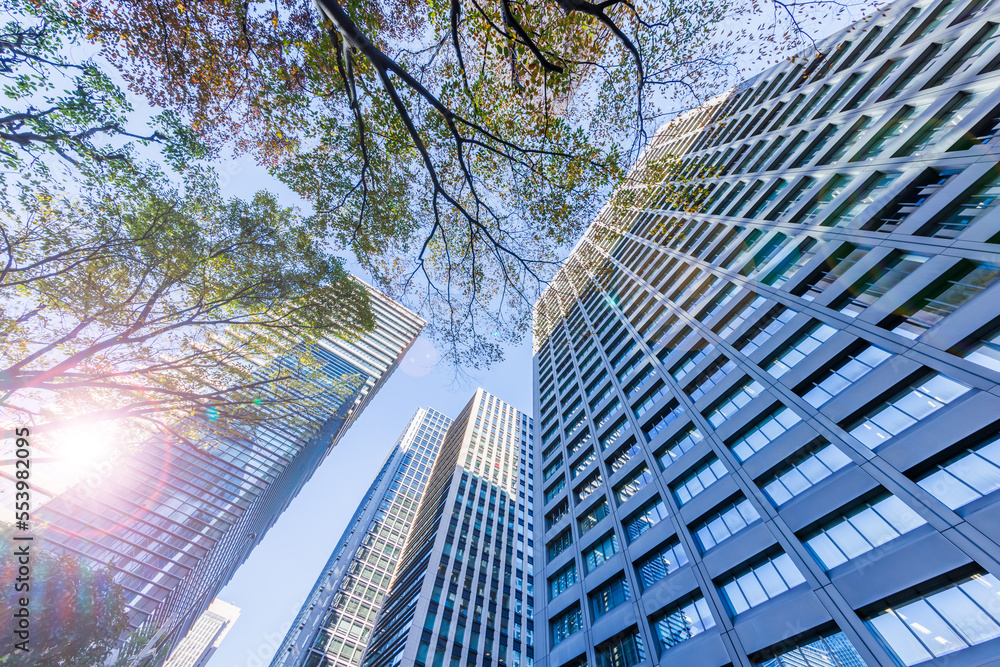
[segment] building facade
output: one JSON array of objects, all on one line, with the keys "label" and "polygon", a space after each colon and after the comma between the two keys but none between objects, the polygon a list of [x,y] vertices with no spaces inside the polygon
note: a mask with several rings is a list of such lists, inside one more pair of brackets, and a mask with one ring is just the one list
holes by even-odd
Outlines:
[{"label": "building facade", "polygon": [[216,598],[197,620],[175,649],[171,653],[163,667],[205,667],[239,616],[241,609]]},{"label": "building facade", "polygon": [[432,470],[388,595],[385,599],[361,665],[365,667],[449,667],[530,666],[533,661],[533,513],[529,499],[533,490],[531,420],[524,414],[479,388],[449,429]]},{"label": "building facade", "polygon": [[272,667],[355,667],[359,665],[384,597],[387,592],[431,469],[451,420],[434,409],[419,408],[412,418],[389,455],[351,520],[272,661]]},{"label": "building facade", "polygon": [[252,434],[233,434],[207,419],[200,425],[200,441],[192,443],[154,438],[132,455],[115,460],[107,477],[95,486],[80,483],[35,511],[50,547],[74,553],[114,567],[116,581],[125,588],[132,626],[153,626],[157,631],[148,647],[175,646],[204,611],[397,366],[423,327],[424,320],[371,288],[371,305],[376,317],[375,329],[354,342],[325,339],[305,350],[323,367],[305,378],[312,393],[308,406],[268,406],[274,417],[254,427]]},{"label": "building facade", "polygon": [[[1000,1],[936,0],[899,3],[870,21],[818,44],[821,55],[784,63],[661,128],[633,173],[636,205],[610,204],[597,217],[535,308],[535,372],[538,448],[534,502],[539,521],[536,651],[546,667],[818,665],[997,665],[1000,641],[1000,216]],[[658,163],[671,177],[658,184],[642,177]]]}]

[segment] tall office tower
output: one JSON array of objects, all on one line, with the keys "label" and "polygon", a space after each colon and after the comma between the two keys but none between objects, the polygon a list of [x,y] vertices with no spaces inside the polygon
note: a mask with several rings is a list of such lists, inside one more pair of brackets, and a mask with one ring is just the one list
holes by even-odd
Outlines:
[{"label": "tall office tower", "polygon": [[171,653],[163,667],[204,667],[228,633],[239,616],[241,609],[216,598],[194,624],[178,645]]},{"label": "tall office tower", "polygon": [[[354,342],[323,340],[308,349],[324,365],[321,373],[307,376],[316,395],[309,410],[275,409],[274,417],[245,437],[214,429],[212,421],[204,421],[205,439],[196,446],[155,438],[133,455],[114,461],[111,472],[94,487],[83,483],[48,502],[34,514],[49,526],[46,535],[49,545],[114,566],[117,580],[126,589],[132,625],[157,628],[149,648],[176,644],[230,578],[392,372],[423,327],[423,319],[372,289],[371,302],[376,318],[375,329]],[[348,376],[348,391],[330,391],[333,381]]]},{"label": "tall office tower", "polygon": [[411,419],[356,511],[271,663],[272,667],[357,667],[360,663],[378,612],[389,585],[426,483],[451,419],[432,409],[419,408]]},{"label": "tall office tower", "polygon": [[597,217],[535,310],[535,383],[539,432],[536,559],[541,565],[536,642],[544,667],[662,665],[817,665],[841,667],[930,664],[957,666],[995,664],[1000,653],[1000,283],[1000,140],[1000,3],[977,0],[904,1],[871,21],[818,44],[823,57],[800,58],[764,72],[737,91],[680,117],[657,134],[638,170],[654,158],[673,160],[681,179],[650,186],[633,210],[611,204]]},{"label": "tall office tower", "polygon": [[504,665],[530,667],[533,659],[533,539],[533,513],[528,500],[533,489],[530,418],[479,388],[449,429],[430,476],[398,566],[361,665],[365,667],[443,667]]}]

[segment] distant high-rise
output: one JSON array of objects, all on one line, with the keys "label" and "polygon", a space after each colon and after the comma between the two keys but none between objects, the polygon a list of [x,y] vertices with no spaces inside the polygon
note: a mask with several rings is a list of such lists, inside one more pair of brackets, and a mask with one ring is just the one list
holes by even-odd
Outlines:
[{"label": "distant high-rise", "polygon": [[533,512],[527,499],[533,490],[530,418],[480,388],[450,427],[433,468],[389,592],[380,611],[362,664],[366,667],[439,667],[504,665],[530,667],[533,660],[533,539]]},{"label": "distant high-rise", "polygon": [[[908,1],[818,45],[821,55],[783,63],[661,129],[633,173],[637,196],[613,200],[595,220],[535,308],[536,455],[539,577],[536,646],[542,667],[631,667],[647,663],[690,667],[819,665],[841,667],[931,664],[957,667],[997,664],[1000,651],[1000,207],[1000,3],[989,0]],[[665,182],[644,182],[658,159],[670,175]]]},{"label": "distant high-rise", "polygon": [[239,616],[240,609],[217,598],[211,603],[206,611],[201,615],[171,654],[163,667],[205,667]]},{"label": "distant high-rise", "polygon": [[409,422],[356,511],[271,663],[273,667],[357,667],[360,663],[378,612],[389,585],[432,467],[451,420],[435,410],[420,408]]},{"label": "distant high-rise", "polygon": [[[251,437],[215,431],[211,422],[205,421],[206,440],[195,445],[155,438],[134,454],[117,462],[108,476],[95,489],[82,484],[63,493],[35,512],[40,521],[48,524],[46,534],[49,545],[114,566],[116,580],[125,587],[132,626],[147,624],[157,630],[149,646],[175,645],[231,577],[393,371],[423,327],[422,318],[370,288],[371,306],[377,319],[375,329],[354,342],[326,339],[307,348],[323,364],[322,373],[307,376],[315,394],[308,409],[274,408],[274,418],[256,426]],[[350,378],[346,392],[324,389],[343,376]]]}]

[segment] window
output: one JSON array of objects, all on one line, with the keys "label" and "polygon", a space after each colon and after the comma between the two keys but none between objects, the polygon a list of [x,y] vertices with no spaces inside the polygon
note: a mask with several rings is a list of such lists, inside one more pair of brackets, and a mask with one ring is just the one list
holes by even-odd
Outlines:
[{"label": "window", "polygon": [[543,481],[548,481],[559,469],[563,462],[561,455],[553,462],[548,466],[547,466],[543,472]]},{"label": "window", "polygon": [[979,100],[980,96],[962,92],[954,97],[938,111],[902,149],[896,152],[894,157],[909,156],[920,156],[925,149],[934,145],[939,139],[957,126],[976,106],[970,103],[975,99]]},{"label": "window", "polygon": [[605,498],[602,501],[594,506],[577,520],[581,535],[585,534],[600,522],[604,518],[610,514],[610,506]]},{"label": "window", "polygon": [[933,470],[924,474],[917,482],[922,488],[951,509],[955,510],[1000,488],[1000,435],[975,446],[964,450]]},{"label": "window", "polygon": [[762,282],[775,287],[779,287],[796,274],[804,265],[810,261],[825,244],[825,242],[808,237],[799,244],[797,248],[784,257],[782,262],[764,278]]},{"label": "window", "polygon": [[842,632],[838,633],[795,647],[756,665],[756,667],[860,667],[865,664],[864,660]]},{"label": "window", "polygon": [[799,422],[801,418],[792,410],[783,405],[758,420],[746,430],[729,446],[734,454],[740,461],[744,461]]},{"label": "window", "polygon": [[920,231],[920,235],[948,238],[953,238],[977,221],[983,219],[989,213],[996,210],[997,205],[1000,200],[1000,177],[995,177],[968,195],[965,200],[940,217],[932,226]]},{"label": "window", "polygon": [[659,643],[660,651],[665,650],[697,635],[706,630],[714,627],[715,623],[707,603],[702,596],[698,597],[680,605],[674,605],[672,609],[657,615],[652,618],[653,629]]},{"label": "window", "polygon": [[676,399],[671,401],[641,427],[648,441],[652,441],[668,426],[679,418],[684,412],[683,407],[679,405]]},{"label": "window", "polygon": [[748,378],[745,382],[734,389],[719,403],[705,415],[707,420],[714,428],[718,428],[730,417],[764,391],[763,385],[755,379]]},{"label": "window", "polygon": [[702,436],[696,427],[692,426],[672,438],[656,455],[662,469],[666,469],[670,465],[678,458],[685,453],[690,450],[704,438]]},{"label": "window", "polygon": [[662,380],[657,380],[653,385],[642,397],[638,403],[633,409],[636,418],[640,418],[644,414],[662,397],[668,392],[667,388],[665,384]]},{"label": "window", "polygon": [[804,457],[799,459],[783,470],[763,486],[763,491],[776,507],[805,491],[851,462],[849,457],[832,444],[827,444],[819,449],[811,451]]},{"label": "window", "polygon": [[844,205],[838,208],[837,214],[822,223],[825,226],[838,226],[851,222],[883,193],[901,174],[897,173],[883,174],[876,171],[876,174],[868,179],[863,186],[848,196]]},{"label": "window", "polygon": [[615,496],[619,506],[624,503],[642,489],[652,480],[652,476],[646,465],[641,465],[622,482],[615,487]]},{"label": "window", "polygon": [[872,118],[863,115],[852,127],[848,133],[836,144],[835,148],[821,158],[817,163],[819,165],[828,165],[840,161],[855,145],[861,138],[867,134],[867,128],[872,124]]},{"label": "window", "polygon": [[852,244],[844,244],[828,257],[820,268],[810,276],[810,278],[794,289],[793,293],[799,295],[806,300],[813,300],[821,295],[824,291],[871,251],[871,247],[859,247]]},{"label": "window", "polygon": [[819,408],[838,394],[893,355],[875,345],[868,345],[859,351],[848,356],[841,364],[810,383],[811,388],[802,396],[813,407]]},{"label": "window", "polygon": [[566,550],[572,543],[572,538],[571,531],[567,528],[552,540],[547,547],[547,554],[550,561]]},{"label": "window", "polygon": [[556,574],[549,578],[550,595],[550,599],[553,599],[577,582],[577,572],[575,563],[571,562],[556,573]]},{"label": "window", "polygon": [[986,335],[980,340],[975,342],[971,348],[964,355],[968,360],[995,371],[1000,371],[1000,328]]},{"label": "window", "polygon": [[963,47],[960,53],[943,66],[938,72],[922,89],[926,89],[941,85],[953,78],[960,76],[974,66],[979,56],[986,52],[1000,35],[997,24],[988,23],[980,30],[978,34]]},{"label": "window", "polygon": [[722,593],[734,614],[739,614],[768,600],[804,582],[804,578],[786,553],[780,553],[725,581],[721,586]]},{"label": "window", "polygon": [[871,142],[859,153],[855,159],[869,161],[881,155],[885,146],[906,132],[914,118],[918,115],[919,111],[916,107],[904,106],[882,127]]},{"label": "window", "polygon": [[736,364],[724,356],[720,356],[714,361],[696,378],[683,389],[688,394],[692,401],[696,401],[715,386],[724,377],[736,369]]},{"label": "window", "polygon": [[933,69],[936,63],[944,54],[955,40],[951,40],[941,43],[933,43],[914,59],[902,75],[898,77],[878,101],[883,101],[895,98],[918,76]]},{"label": "window", "polygon": [[750,355],[768,340],[798,313],[794,310],[783,306],[777,306],[765,315],[751,327],[733,345],[745,355]]},{"label": "window", "polygon": [[1000,268],[987,264],[970,265],[962,262],[956,272],[933,286],[930,291],[915,301],[895,311],[894,316],[888,319],[882,326],[893,326],[892,331],[908,338],[915,339],[949,315],[965,303],[985,290],[1000,277]]},{"label": "window", "polygon": [[840,174],[836,174],[826,183],[821,186],[816,196],[812,201],[808,208],[795,216],[791,222],[798,224],[806,224],[811,222],[821,214],[831,202],[837,198],[845,189],[851,179],[844,175]]},{"label": "window", "polygon": [[836,332],[834,328],[826,324],[816,323],[781,352],[778,356],[764,368],[770,375],[776,378],[780,377],[803,360]]},{"label": "window", "polygon": [[943,188],[962,169],[927,169],[911,181],[903,190],[896,194],[891,203],[879,213],[863,224],[861,228],[865,230],[887,232],[894,230],[916,211],[932,196]]},{"label": "window", "polygon": [[906,44],[916,41],[930,34],[947,16],[954,6],[960,0],[947,0],[942,3],[927,16],[919,29],[904,42]]},{"label": "window", "polygon": [[596,667],[632,667],[645,660],[645,654],[640,634],[634,628],[626,631],[595,647]]},{"label": "window", "polygon": [[578,501],[582,501],[586,499],[600,487],[603,482],[600,472],[600,470],[596,470],[591,474],[576,488],[576,494]]},{"label": "window", "polygon": [[964,649],[1000,636],[1000,615],[996,601],[1000,591],[1000,580],[990,574],[974,574],[966,579],[900,604],[894,604],[868,620],[868,624],[874,629],[902,665],[910,666]]},{"label": "window", "polygon": [[854,98],[844,106],[844,110],[852,110],[858,108],[875,92],[879,89],[896,69],[903,61],[900,59],[886,61],[877,71],[870,81],[865,84]]},{"label": "window", "polygon": [[625,531],[627,542],[631,542],[668,516],[668,512],[664,503],[657,497],[644,505],[635,513],[626,519],[623,526]]},{"label": "window", "polygon": [[878,299],[920,266],[927,261],[928,256],[915,253],[908,253],[900,252],[889,256],[886,262],[878,269],[874,269],[865,277],[853,286],[845,297],[837,301],[834,305],[841,313],[853,317],[858,315]]},{"label": "window", "polygon": [[880,445],[969,391],[969,387],[941,374],[936,374],[917,385],[906,390],[894,398],[879,405],[850,430],[850,434],[872,450]]},{"label": "window", "polygon": [[813,158],[823,150],[826,144],[838,130],[839,126],[835,124],[830,124],[823,129],[807,150],[802,153],[790,166],[790,168],[799,168],[810,162]]},{"label": "window", "polygon": [[545,491],[544,498],[545,505],[554,500],[566,486],[566,481],[565,476],[561,476],[550,488]]},{"label": "window", "polygon": [[587,573],[591,572],[601,565],[608,559],[617,554],[620,549],[616,536],[612,533],[608,533],[599,541],[583,553]]},{"label": "window", "polygon": [[565,498],[559,502],[553,510],[546,514],[545,518],[546,522],[546,530],[548,530],[560,521],[569,511],[569,506],[568,499]]},{"label": "window", "polygon": [[552,637],[553,645],[557,645],[571,635],[578,631],[582,628],[582,614],[578,603],[557,616],[551,621]]},{"label": "window", "polygon": [[627,442],[618,449],[610,460],[609,467],[612,475],[626,465],[633,457],[637,453],[642,449],[640,445],[636,443],[634,438],[630,438]]},{"label": "window", "polygon": [[640,582],[644,590],[661,580],[689,562],[683,547],[675,540],[637,562],[636,567]]},{"label": "window", "polygon": [[673,491],[679,503],[684,505],[711,485],[728,473],[721,460],[714,458],[699,467],[695,471],[684,478]]},{"label": "window", "polygon": [[570,477],[575,478],[585,470],[589,465],[593,461],[597,458],[596,452],[592,446],[585,453],[578,462],[574,465]]},{"label": "window", "polygon": [[729,504],[692,527],[696,538],[703,552],[707,551],[743,529],[760,518],[759,514],[747,498],[742,498],[737,501]]},{"label": "window", "polygon": [[868,502],[837,518],[824,526],[805,542],[818,561],[828,570],[846,562],[926,523],[923,518],[895,496],[887,495]]},{"label": "window", "polygon": [[592,616],[595,621],[612,609],[631,599],[627,581],[622,573],[588,595]]},{"label": "window", "polygon": [[791,210],[803,197],[806,191],[810,189],[815,183],[814,179],[810,177],[805,177],[800,180],[791,188],[786,196],[785,200],[765,217],[766,220],[777,220]]}]

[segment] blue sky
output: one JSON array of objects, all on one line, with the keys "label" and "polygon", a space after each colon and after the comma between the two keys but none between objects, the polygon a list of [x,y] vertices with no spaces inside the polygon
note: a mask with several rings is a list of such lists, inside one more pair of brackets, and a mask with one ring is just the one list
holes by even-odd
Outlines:
[{"label": "blue sky", "polygon": [[404,361],[261,542],[219,597],[241,608],[241,615],[207,667],[266,667],[352,515],[388,453],[417,407],[432,407],[454,419],[479,385],[521,411],[532,414],[531,343],[527,337],[519,347],[508,349],[506,362],[476,376],[474,385],[454,386],[448,364],[427,365],[427,354],[434,355],[432,343],[420,338]]}]

